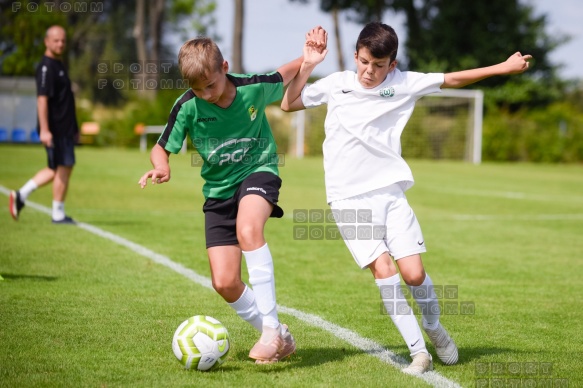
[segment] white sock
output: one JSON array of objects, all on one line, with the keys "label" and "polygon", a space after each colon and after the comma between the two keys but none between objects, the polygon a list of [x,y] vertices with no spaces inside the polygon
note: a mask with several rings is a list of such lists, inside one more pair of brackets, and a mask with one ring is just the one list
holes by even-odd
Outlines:
[{"label": "white sock", "polygon": [[25,183],[19,191],[21,200],[24,202],[29,195],[38,188],[38,186],[31,178],[29,181]]},{"label": "white sock", "polygon": [[418,322],[402,292],[399,273],[385,279],[374,279],[381,292],[381,297],[387,311],[393,322],[401,334],[407,345],[412,356],[422,352],[428,353],[426,348],[424,339],[419,326]]},{"label": "white sock", "polygon": [[414,298],[422,311],[423,321],[423,327],[430,329],[436,329],[439,323],[440,309],[437,297],[435,293],[433,283],[433,282],[427,273],[423,283],[419,286],[408,286]]},{"label": "white sock", "polygon": [[262,328],[263,320],[261,314],[260,314],[255,301],[255,296],[253,290],[246,286],[242,294],[238,300],[232,303],[228,303],[237,313],[240,317],[252,325],[256,329],[261,332]]},{"label": "white sock", "polygon": [[278,328],[279,322],[276,308],[275,287],[273,263],[272,257],[267,244],[253,251],[243,251],[247,264],[249,275],[249,282],[251,283],[255,297],[258,310],[263,317],[263,325],[274,328]]},{"label": "white sock", "polygon": [[52,206],[52,219],[56,221],[64,220],[65,216],[64,207],[64,202],[54,201],[53,199]]}]

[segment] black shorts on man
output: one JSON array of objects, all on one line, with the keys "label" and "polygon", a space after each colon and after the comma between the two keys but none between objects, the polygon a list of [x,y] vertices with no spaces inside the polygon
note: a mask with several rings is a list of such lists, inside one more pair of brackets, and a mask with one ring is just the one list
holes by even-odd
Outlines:
[{"label": "black shorts on man", "polygon": [[244,196],[252,194],[258,195],[266,199],[269,203],[273,204],[273,209],[270,217],[281,218],[285,212],[277,204],[282,180],[276,175],[269,172],[258,172],[250,175],[243,181],[234,195],[230,198],[225,200],[210,198],[206,200],[203,206],[203,211],[205,214],[205,225],[206,247],[237,245],[238,241],[236,233],[236,220],[238,212],[239,202]]},{"label": "black shorts on man", "polygon": [[74,138],[70,137],[65,137],[61,138],[53,138],[53,147],[46,147],[48,162],[48,167],[54,171],[59,166],[73,167],[75,163],[75,155],[74,150],[75,142]]}]

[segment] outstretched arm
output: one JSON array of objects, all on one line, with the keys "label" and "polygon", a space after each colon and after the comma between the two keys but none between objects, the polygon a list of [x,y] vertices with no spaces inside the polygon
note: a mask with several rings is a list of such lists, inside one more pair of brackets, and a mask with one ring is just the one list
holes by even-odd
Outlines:
[{"label": "outstretched arm", "polygon": [[446,73],[441,88],[460,88],[487,78],[497,75],[504,75],[519,74],[527,70],[529,66],[529,61],[533,57],[530,55],[523,55],[518,51],[503,62],[492,66],[461,71],[458,72]]},{"label": "outstretched arm", "polygon": [[148,178],[151,178],[152,184],[168,182],[170,179],[169,152],[167,151],[158,144],[156,144],[152,149],[150,156],[150,159],[153,166],[153,169],[144,174],[140,179],[138,183],[139,183],[142,189],[147,185]]},{"label": "outstretched arm", "polygon": [[287,86],[296,75],[298,72],[303,59],[303,57],[300,57],[288,63],[283,65],[276,70],[282,75],[283,81],[284,86]]},{"label": "outstretched arm", "polygon": [[323,61],[327,53],[327,33],[322,27],[318,26],[306,34],[306,41],[304,45],[304,53],[299,71],[295,77],[291,82],[284,95],[281,105],[282,110],[289,112],[300,110],[305,108],[301,100],[301,93],[309,77],[316,65]]}]

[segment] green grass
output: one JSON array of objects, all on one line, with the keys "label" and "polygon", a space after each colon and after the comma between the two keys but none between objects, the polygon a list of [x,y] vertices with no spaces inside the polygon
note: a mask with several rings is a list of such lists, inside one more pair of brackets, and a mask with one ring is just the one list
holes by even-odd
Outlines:
[{"label": "green grass", "polygon": [[[5,205],[0,208],[0,325],[0,387],[81,386],[133,387],[188,386],[428,386],[424,381],[409,376],[320,329],[288,315],[281,315],[298,341],[298,352],[291,360],[272,366],[257,367],[246,357],[257,336],[253,329],[238,318],[216,293],[128,249],[76,227],[52,226],[48,215],[26,207],[19,222],[12,221]],[[478,378],[515,378],[511,373],[479,375],[479,367],[552,365],[551,375],[539,373],[534,378],[566,379],[571,387],[583,385],[582,336],[583,173],[581,165],[485,164],[478,166],[454,162],[410,161],[417,182],[407,195],[421,223],[428,251],[422,259],[435,284],[458,286],[458,302],[473,302],[475,314],[443,316],[442,321],[457,341],[460,352],[459,365],[446,367],[435,361],[435,371],[463,386],[477,386]],[[144,246],[208,277],[209,271],[204,242],[200,170],[190,167],[188,155],[172,155],[172,181],[167,184],[140,190],[136,182],[149,167],[148,155],[126,150],[79,148],[66,209],[72,217]],[[318,316],[358,333],[408,359],[407,349],[387,316],[381,314],[378,291],[369,272],[359,270],[341,240],[293,240],[293,209],[326,209],[321,159],[287,160],[281,171],[283,184],[280,202],[288,216],[268,222],[267,237],[275,262],[278,304]],[[221,320],[230,330],[233,346],[226,363],[216,371],[201,373],[182,370],[171,350],[172,333],[183,320],[195,314],[207,314]],[[44,164],[46,156],[39,146],[0,146],[0,186],[17,189]],[[51,207],[51,189],[44,188],[34,193],[29,200]]]}]

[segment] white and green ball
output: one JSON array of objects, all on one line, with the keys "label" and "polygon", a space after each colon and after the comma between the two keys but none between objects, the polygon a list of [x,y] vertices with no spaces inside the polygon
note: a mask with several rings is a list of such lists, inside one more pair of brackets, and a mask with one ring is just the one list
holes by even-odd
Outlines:
[{"label": "white and green ball", "polygon": [[230,340],[228,332],[225,326],[221,322],[211,317],[202,315],[198,315],[190,318],[180,324],[174,334],[172,342],[172,348],[175,355],[185,368],[205,371],[222,364],[225,360],[230,348]]}]

